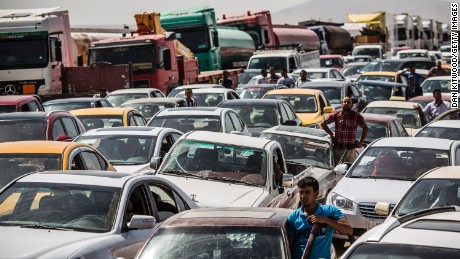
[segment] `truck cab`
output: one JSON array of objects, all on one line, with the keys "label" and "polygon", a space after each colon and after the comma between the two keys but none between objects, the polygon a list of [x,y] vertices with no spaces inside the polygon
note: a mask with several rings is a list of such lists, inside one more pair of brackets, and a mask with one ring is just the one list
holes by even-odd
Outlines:
[{"label": "truck cab", "polygon": [[358,45],[354,47],[352,52],[352,56],[361,55],[369,55],[375,58],[376,59],[382,59],[386,58],[386,56],[383,45],[381,44],[374,44],[370,45]]},{"label": "truck cab", "polygon": [[288,72],[292,72],[297,69],[318,67],[320,66],[319,55],[319,51],[313,51],[309,52],[290,50],[268,50],[264,51],[256,51],[249,61],[247,69],[259,69],[274,67],[276,72],[280,72],[282,69],[286,69]]}]

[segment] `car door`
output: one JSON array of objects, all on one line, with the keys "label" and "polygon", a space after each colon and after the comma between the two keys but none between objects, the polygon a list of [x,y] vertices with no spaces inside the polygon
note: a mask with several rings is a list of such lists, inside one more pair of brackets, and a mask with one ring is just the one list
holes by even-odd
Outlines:
[{"label": "car door", "polygon": [[230,111],[229,114],[234,126],[236,130],[244,134],[245,135],[250,136],[250,134],[246,126],[239,116],[234,112],[232,111]]},{"label": "car door", "polygon": [[182,134],[176,133],[171,133],[171,132],[163,135],[163,137],[159,138],[157,142],[157,147],[154,153],[154,156],[160,157],[162,160],[164,157],[169,151],[175,142],[180,136]]},{"label": "car door", "polygon": [[231,119],[229,114],[227,112],[224,117],[224,123],[225,127],[224,131],[225,133],[229,133],[233,131],[237,131],[236,130]]},{"label": "car door", "polygon": [[75,119],[76,118],[70,117],[63,117],[59,119],[63,122],[62,123],[64,128],[65,134],[66,135],[72,138],[72,139],[78,136],[82,133],[79,128]]},{"label": "car door", "polygon": [[83,147],[79,147],[71,152],[68,159],[69,163],[68,167],[71,170],[107,170],[108,164],[104,158],[98,153],[94,150],[89,148]]},{"label": "car door", "polygon": [[393,122],[395,125],[399,133],[399,136],[397,137],[408,137],[409,135],[407,131],[403,125],[400,120],[393,120]]},{"label": "car door", "polygon": [[191,209],[181,196],[170,186],[166,183],[154,180],[148,180],[147,183],[151,196],[155,209],[157,222],[161,222],[175,214],[179,213],[186,210]]}]

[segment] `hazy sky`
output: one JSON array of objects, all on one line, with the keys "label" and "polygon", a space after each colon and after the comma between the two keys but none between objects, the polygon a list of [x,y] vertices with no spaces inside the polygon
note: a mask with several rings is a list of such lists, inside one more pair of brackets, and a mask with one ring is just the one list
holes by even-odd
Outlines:
[{"label": "hazy sky", "polygon": [[224,14],[241,14],[249,10],[255,11],[268,9],[272,12],[277,12],[285,8],[292,6],[309,1],[307,0],[291,0],[287,1],[279,0],[202,0],[162,0],[158,1],[136,0],[126,0],[124,1],[112,0],[13,0],[0,0],[0,9],[39,8],[59,6],[65,9],[69,10],[71,26],[87,24],[101,25],[108,24],[135,24],[133,15],[137,13],[159,11],[172,9],[194,7],[208,5],[214,7],[219,18]]}]

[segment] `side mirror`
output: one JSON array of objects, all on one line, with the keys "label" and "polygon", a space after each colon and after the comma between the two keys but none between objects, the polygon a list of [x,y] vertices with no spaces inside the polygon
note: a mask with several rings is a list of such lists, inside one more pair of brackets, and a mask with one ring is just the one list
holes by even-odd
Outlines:
[{"label": "side mirror", "polygon": [[286,120],[283,124],[283,125],[290,126],[297,126],[297,122],[294,120]]},{"label": "side mirror", "polygon": [[56,41],[55,44],[55,53],[56,61],[62,61],[62,54],[61,43],[60,41]]},{"label": "side mirror", "polygon": [[323,113],[333,113],[334,111],[333,107],[328,106],[323,108]]},{"label": "side mirror", "polygon": [[171,56],[171,52],[170,49],[164,49],[163,52],[163,59],[164,69],[167,70],[171,70],[172,68]]},{"label": "side mirror", "polygon": [[347,164],[340,164],[336,166],[333,171],[337,174],[345,175],[346,171],[347,172],[349,165]]},{"label": "side mirror", "polygon": [[149,229],[154,228],[156,221],[154,217],[153,216],[145,215],[133,215],[130,222],[127,223],[127,227],[130,229]]},{"label": "side mirror", "polygon": [[390,203],[388,202],[377,202],[377,204],[375,206],[375,212],[377,215],[388,216],[390,212]]},{"label": "side mirror", "polygon": [[70,142],[72,139],[72,137],[65,135],[59,135],[56,139],[56,141],[63,141]]},{"label": "side mirror", "polygon": [[151,169],[156,170],[158,169],[161,163],[162,158],[160,157],[152,157],[150,161],[150,167]]},{"label": "side mirror", "polygon": [[293,187],[294,185],[294,175],[290,174],[283,174],[282,185],[282,187],[289,188]]},{"label": "side mirror", "polygon": [[213,39],[213,43],[214,47],[219,47],[219,43],[218,32],[217,30],[212,32]]}]

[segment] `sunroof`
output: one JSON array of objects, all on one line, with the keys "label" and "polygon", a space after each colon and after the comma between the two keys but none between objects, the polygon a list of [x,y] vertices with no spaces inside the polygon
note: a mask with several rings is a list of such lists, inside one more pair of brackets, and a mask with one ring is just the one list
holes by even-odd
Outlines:
[{"label": "sunroof", "polygon": [[418,220],[416,221],[411,223],[405,226],[404,227],[404,228],[417,229],[432,230],[437,231],[456,232],[460,232],[460,221],[442,220]]}]

